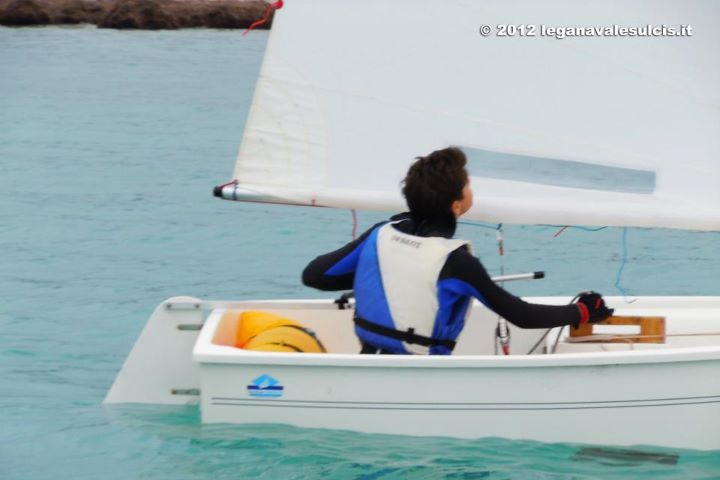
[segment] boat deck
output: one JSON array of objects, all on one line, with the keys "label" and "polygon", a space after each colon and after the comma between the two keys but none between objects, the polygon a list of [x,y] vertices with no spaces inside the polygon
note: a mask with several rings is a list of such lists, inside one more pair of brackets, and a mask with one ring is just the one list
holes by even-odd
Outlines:
[{"label": "boat deck", "polygon": [[[599,340],[593,341],[585,337],[571,339],[569,327],[552,329],[532,354],[594,352],[644,350],[712,346],[720,345],[720,301],[714,298],[702,297],[693,298],[651,297],[640,298],[630,304],[619,297],[608,297],[607,302],[616,308],[616,316],[620,315],[636,317],[660,317],[664,326],[663,338],[645,339],[641,337],[640,325],[594,325],[594,332]],[[226,305],[238,312],[259,310],[294,320],[314,331],[330,354],[357,354],[361,348],[353,330],[352,309],[340,310],[332,302],[296,302],[276,303],[244,305]],[[495,355],[495,330],[498,316],[476,301],[459,340],[453,356]],[[511,355],[526,355],[545,333],[546,329],[523,329],[510,325],[511,337]],[[213,342],[217,345],[233,346],[237,325],[231,317],[219,322],[218,328],[219,334],[214,336]],[[570,300],[557,297],[540,297],[527,300],[534,302],[549,304],[563,304]]]}]

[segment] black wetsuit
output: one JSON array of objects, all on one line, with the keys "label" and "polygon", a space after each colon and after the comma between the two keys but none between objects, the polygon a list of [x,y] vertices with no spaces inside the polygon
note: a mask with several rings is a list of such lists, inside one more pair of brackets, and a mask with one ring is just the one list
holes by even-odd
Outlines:
[{"label": "black wetsuit", "polygon": [[[490,277],[480,261],[465,248],[461,247],[451,253],[441,271],[438,280],[455,279],[470,285],[481,295],[477,298],[489,308],[515,325],[522,328],[547,328],[579,323],[581,316],[579,308],[573,304],[557,306],[534,304],[526,302],[498,286]],[[353,288],[354,272],[343,275],[325,275],[329,270],[344,259],[366,240],[373,230],[386,222],[381,222],[370,229],[354,241],[335,251],[317,257],[304,270],[302,280],[305,285],[326,291],[349,290]],[[403,220],[392,227],[407,234],[425,237],[437,237],[452,238],[456,228],[456,222],[453,216],[441,221],[417,221],[407,214],[393,216],[392,221]]]}]

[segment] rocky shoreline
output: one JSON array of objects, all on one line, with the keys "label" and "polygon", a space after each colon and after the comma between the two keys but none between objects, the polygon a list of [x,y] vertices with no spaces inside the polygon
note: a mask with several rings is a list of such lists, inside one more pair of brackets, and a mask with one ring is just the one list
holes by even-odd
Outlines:
[{"label": "rocky shoreline", "polygon": [[[19,27],[26,26],[51,25],[95,24],[100,28],[129,29],[146,29],[150,30],[206,27],[211,28],[243,29],[264,16],[269,4],[261,0],[0,0],[0,25]],[[258,27],[266,29],[271,26],[272,16],[268,22]]]}]

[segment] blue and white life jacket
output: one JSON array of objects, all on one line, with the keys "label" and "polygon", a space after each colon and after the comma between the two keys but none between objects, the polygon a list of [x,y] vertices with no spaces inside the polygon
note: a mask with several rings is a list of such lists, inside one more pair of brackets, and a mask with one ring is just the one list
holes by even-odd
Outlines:
[{"label": "blue and white life jacket", "polygon": [[[462,318],[453,318],[452,314],[439,312],[438,278],[448,256],[457,249],[470,244],[466,241],[436,237],[420,237],[399,232],[389,223],[375,229],[368,238],[358,260],[354,285],[356,301],[356,332],[361,341],[391,352],[420,354],[435,353],[438,347],[442,353],[450,353],[461,330],[470,305],[470,298],[463,299],[462,308],[457,312]],[[447,322],[459,322],[456,328],[448,327]]]}]

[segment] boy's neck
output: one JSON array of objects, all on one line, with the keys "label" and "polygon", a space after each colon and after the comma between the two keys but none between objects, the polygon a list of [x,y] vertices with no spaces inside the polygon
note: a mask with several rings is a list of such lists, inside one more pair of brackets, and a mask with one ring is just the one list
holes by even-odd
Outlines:
[{"label": "boy's neck", "polygon": [[425,237],[437,237],[452,238],[456,231],[457,221],[454,215],[450,212],[446,217],[440,218],[425,218],[416,216],[409,213],[404,213],[392,217],[392,220],[403,220],[394,226],[396,229],[408,234]]}]

